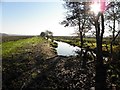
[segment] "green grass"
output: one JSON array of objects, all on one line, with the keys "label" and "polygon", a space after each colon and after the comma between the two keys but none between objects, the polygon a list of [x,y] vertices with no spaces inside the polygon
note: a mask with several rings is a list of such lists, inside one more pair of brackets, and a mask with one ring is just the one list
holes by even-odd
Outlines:
[{"label": "green grass", "polygon": [[[9,42],[4,42],[4,43],[2,43],[2,56],[4,58],[11,56],[13,53],[20,53],[26,50],[23,50],[24,47],[26,47],[30,45],[30,46],[35,46],[35,45],[44,41],[44,39],[39,37],[28,38],[28,39],[21,39],[21,40],[17,40],[17,41],[9,41]],[[1,46],[1,45],[0,46]],[[27,50],[27,49],[26,49]]]},{"label": "green grass", "polygon": [[[80,39],[77,37],[66,37],[62,36],[64,37],[60,36],[62,37],[57,36],[59,37],[54,37],[55,40],[65,42],[70,44],[71,45],[80,47]],[[96,48],[96,38],[91,38],[93,37],[89,38],[85,38],[83,39],[84,41],[84,46],[83,47],[91,46],[89,47],[92,49]],[[110,43],[111,39],[109,38],[104,38],[103,41],[103,45],[102,43],[103,49],[103,51],[107,51],[106,46],[107,43],[108,50],[110,53]],[[115,45],[113,45],[113,51],[118,51],[120,44],[118,41],[118,38],[115,43]]]},{"label": "green grass", "polygon": [[50,42],[50,45],[55,48],[59,47],[58,46],[58,43],[54,42]]},{"label": "green grass", "polygon": [[[46,40],[41,37],[31,37],[31,38],[15,40],[6,42],[2,42],[4,43],[0,44],[0,48],[2,48],[2,53],[1,52],[0,54],[2,54],[2,72],[3,77],[2,79],[4,83],[3,82],[3,87],[14,88],[21,88],[21,87],[25,81],[26,83],[26,78],[31,80],[37,77],[38,73],[36,67],[39,67],[41,71],[42,70],[47,57],[51,58],[54,53],[53,52],[52,48],[50,46],[50,42]],[[49,56],[50,55],[52,56]]]}]

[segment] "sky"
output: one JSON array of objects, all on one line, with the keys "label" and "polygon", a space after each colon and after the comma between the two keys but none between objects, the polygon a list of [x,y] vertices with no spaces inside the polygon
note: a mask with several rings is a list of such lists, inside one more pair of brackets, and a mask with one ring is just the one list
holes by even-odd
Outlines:
[{"label": "sky", "polygon": [[0,3],[0,12],[2,12],[2,15],[0,15],[0,24],[2,28],[1,33],[13,34],[28,35],[38,35],[43,31],[44,31],[48,30],[53,32],[53,35],[58,36],[58,35],[61,36],[68,35],[72,35],[73,32],[74,34],[74,30],[73,28],[65,27],[62,25],[60,25],[60,21],[61,23],[65,18],[66,11],[64,7],[63,6],[63,2],[57,2],[53,1],[53,2],[48,1],[44,2],[14,2],[10,1],[12,2],[4,2]]},{"label": "sky", "polygon": [[[65,27],[62,25],[60,25],[60,21],[61,23],[64,19],[65,20],[66,13],[66,9],[63,6],[63,0],[2,0],[2,2],[0,4],[0,33],[14,34],[25,35],[40,35],[40,33],[45,31],[47,30],[52,31],[54,36],[66,36],[73,35],[75,29],[71,27]],[[104,35],[107,36],[109,32],[107,30]]]}]

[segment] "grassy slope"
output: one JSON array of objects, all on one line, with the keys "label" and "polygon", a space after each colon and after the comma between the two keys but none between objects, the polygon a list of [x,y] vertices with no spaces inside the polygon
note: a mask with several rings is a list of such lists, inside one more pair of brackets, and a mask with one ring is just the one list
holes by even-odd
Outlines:
[{"label": "grassy slope", "polygon": [[3,81],[3,87],[8,89],[9,88],[13,88],[13,87],[17,89],[18,88],[20,88],[25,81],[29,79],[27,79],[28,77],[35,78],[33,77],[37,76],[37,71],[35,69],[38,65],[43,68],[44,68],[44,65],[42,65],[44,61],[45,60],[49,58],[54,57],[56,55],[50,45],[49,42],[42,38],[38,37],[32,37],[34,38],[22,39],[17,41],[13,41],[5,42],[2,44],[2,63],[3,69],[2,67]]},{"label": "grassy slope", "polygon": [[[39,37],[32,37],[34,38],[23,39],[16,41],[12,41],[6,42],[2,44],[2,57],[3,59],[8,58],[9,58],[14,55],[17,54],[25,53],[26,52],[30,52],[34,47],[33,53],[35,49],[37,49],[37,44],[39,46],[38,49],[40,49],[40,47],[43,47],[41,46],[40,45],[45,44],[43,46],[44,46],[49,47],[50,47],[48,43],[49,42],[44,39]],[[42,48],[42,50],[43,49],[45,48]]]},{"label": "grassy slope", "polygon": [[[6,58],[7,58],[13,54],[16,53],[22,53],[23,51],[22,52],[23,48],[24,48],[29,45],[29,46],[33,46],[39,43],[43,42],[43,39],[38,37],[33,37],[35,38],[24,39],[16,41],[12,41],[3,43],[2,46],[2,52],[3,56],[1,57]],[[24,49],[24,51],[25,51],[25,50]]]}]

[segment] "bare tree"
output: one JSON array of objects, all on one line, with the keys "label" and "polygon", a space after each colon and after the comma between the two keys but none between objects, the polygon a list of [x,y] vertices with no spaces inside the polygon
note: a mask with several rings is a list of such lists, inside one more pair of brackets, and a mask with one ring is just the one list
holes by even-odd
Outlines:
[{"label": "bare tree", "polygon": [[60,23],[65,25],[65,27],[68,26],[78,27],[80,42],[81,52],[82,54],[82,50],[84,43],[83,39],[84,33],[84,32],[90,30],[91,29],[91,25],[90,25],[89,21],[88,17],[89,18],[87,11],[89,10],[88,6],[88,2],[68,2],[65,0],[66,1],[64,5],[67,10],[68,10],[66,18],[67,19]]},{"label": "bare tree", "polygon": [[104,6],[105,4],[105,2],[101,0],[101,2],[99,2],[101,6],[102,6],[100,11],[99,11],[97,15],[93,14],[95,13],[90,13],[91,18],[89,19],[92,24],[94,25],[96,33],[96,60],[97,58],[96,63],[96,70],[95,83],[96,81],[95,85],[95,89],[98,90],[106,90],[106,67],[103,62],[104,62],[103,59],[102,45],[103,41],[103,37],[105,29],[104,26],[105,28],[104,21],[104,8],[102,8],[106,6]]},{"label": "bare tree", "polygon": [[110,45],[111,59],[112,61],[113,59],[113,49],[114,41],[116,40],[114,40],[117,34],[115,35],[116,32],[119,33],[118,29],[116,27],[116,23],[119,22],[120,22],[119,18],[120,20],[120,2],[117,0],[116,1],[110,2],[107,8],[106,13],[106,19],[108,23],[108,25],[110,29],[111,32],[112,30],[112,39]]},{"label": "bare tree", "polygon": [[[100,10],[96,16],[94,13],[91,13],[89,5],[92,3],[90,2],[81,2],[83,3],[77,2],[66,2],[66,5],[69,12],[66,18],[66,20],[65,20],[61,23],[66,25],[64,26],[78,26],[79,28],[80,37],[81,43],[81,47],[83,47],[83,30],[84,30],[86,26],[88,26],[92,24],[95,28],[96,36],[96,68],[95,85],[95,89],[98,90],[106,90],[106,84],[107,68],[105,64],[104,65],[103,55],[102,46],[103,42],[103,38],[105,29],[105,25],[104,24],[105,20],[104,16],[105,14],[107,17],[107,13],[106,15],[104,7],[105,3],[105,2],[106,1],[102,0],[99,2],[101,6],[101,12]],[[116,37],[117,37],[119,33],[119,31],[117,35],[115,35],[115,21],[114,21],[113,28],[114,29],[113,32],[113,37],[115,38],[112,40],[114,43],[114,39],[116,39]],[[108,8],[110,7],[111,3],[112,2],[108,3]],[[115,16],[113,16],[113,18],[117,17]],[[110,17],[111,17],[111,13],[109,16]],[[119,13],[118,17],[120,15]],[[115,19],[114,19],[113,20],[117,20]]]}]

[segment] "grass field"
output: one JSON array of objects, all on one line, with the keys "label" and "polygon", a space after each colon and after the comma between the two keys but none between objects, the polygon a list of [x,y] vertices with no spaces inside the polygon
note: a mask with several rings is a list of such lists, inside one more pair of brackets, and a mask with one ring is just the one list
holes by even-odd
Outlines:
[{"label": "grass field", "polygon": [[42,43],[43,41],[43,39],[38,37],[32,37],[34,38],[22,39],[17,41],[13,41],[5,42],[2,44],[2,53],[3,57],[2,55],[3,58],[8,58],[8,57],[18,53],[22,53],[26,51],[27,51],[26,47],[31,47],[37,45],[38,43]]},{"label": "grass field", "polygon": [[[55,36],[54,39],[56,40],[65,42],[71,44],[71,45],[80,47],[80,41],[79,37],[71,36]],[[87,37],[82,40],[84,40],[84,44],[83,47],[87,47],[88,46],[92,49],[96,48],[96,39],[93,37]],[[104,38],[103,41],[103,46],[102,44],[103,48],[103,51],[109,51],[110,53],[110,46],[111,38]],[[113,50],[116,51],[120,50],[120,39],[118,38],[113,46]]]},{"label": "grass field", "polygon": [[14,41],[22,39],[25,39],[30,38],[35,36],[11,36],[8,35],[0,37],[2,41],[3,42]]}]

